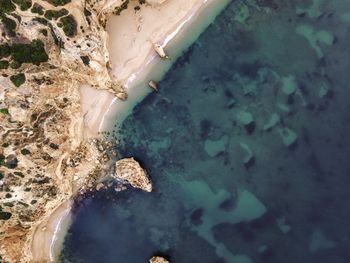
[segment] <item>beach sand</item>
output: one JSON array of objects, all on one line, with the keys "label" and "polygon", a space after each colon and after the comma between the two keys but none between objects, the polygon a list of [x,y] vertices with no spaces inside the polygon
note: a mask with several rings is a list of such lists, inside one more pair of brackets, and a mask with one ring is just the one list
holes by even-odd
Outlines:
[{"label": "beach sand", "polygon": [[47,220],[44,220],[41,224],[37,226],[32,242],[32,257],[35,262],[44,260],[46,261],[55,262],[63,244],[64,237],[68,230],[68,228],[71,222],[71,216],[70,211],[72,203],[71,201],[66,201],[59,206],[50,216]]},{"label": "beach sand", "polygon": [[[169,0],[160,5],[142,5],[141,10],[136,13],[134,9],[138,2],[130,2],[128,9],[123,11],[120,16],[111,16],[108,21],[107,28],[109,35],[108,49],[110,53],[111,75],[114,81],[122,84],[128,93],[128,101],[121,101],[106,91],[96,89],[88,85],[82,85],[80,90],[81,98],[81,108],[84,118],[83,137],[90,138],[98,136],[100,131],[112,130],[117,118],[120,124],[134,106],[152,91],[146,84],[151,80],[159,81],[182,51],[193,43],[203,31],[229,2],[228,0]],[[66,201],[57,208],[54,213],[37,227],[32,242],[32,256],[35,261],[55,261],[63,244],[64,236],[68,230],[71,220],[70,210],[72,201]],[[169,53],[171,60],[161,60],[153,48],[154,43],[160,44]]]}]

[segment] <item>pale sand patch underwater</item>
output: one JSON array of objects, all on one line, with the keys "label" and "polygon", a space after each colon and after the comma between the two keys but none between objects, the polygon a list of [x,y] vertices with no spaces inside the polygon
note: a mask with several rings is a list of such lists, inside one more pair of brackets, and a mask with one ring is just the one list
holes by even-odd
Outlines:
[{"label": "pale sand patch underwater", "polygon": [[[98,136],[99,132],[112,129],[116,120],[121,124],[125,117],[129,114],[133,107],[152,91],[147,85],[150,79],[159,81],[183,50],[190,46],[215,18],[229,2],[228,0],[196,0],[190,1],[178,0],[176,1],[168,1],[160,6],[143,6],[139,12],[135,13],[134,9],[135,3],[131,3],[128,9],[122,12],[120,16],[113,16],[109,19],[107,29],[110,36],[109,48],[111,55],[112,75],[115,81],[121,83],[128,93],[128,100],[124,102],[116,98],[111,94],[105,91],[95,89],[87,85],[81,86],[81,107],[84,118],[84,137],[89,138]],[[64,240],[64,236],[70,226],[71,218],[70,210],[71,201],[62,204],[44,223],[38,227],[32,243],[32,250],[34,259],[48,259],[55,262],[59,254]],[[162,61],[154,50],[153,43],[158,43],[168,51],[171,60]],[[127,49],[124,47],[132,47]]]}]

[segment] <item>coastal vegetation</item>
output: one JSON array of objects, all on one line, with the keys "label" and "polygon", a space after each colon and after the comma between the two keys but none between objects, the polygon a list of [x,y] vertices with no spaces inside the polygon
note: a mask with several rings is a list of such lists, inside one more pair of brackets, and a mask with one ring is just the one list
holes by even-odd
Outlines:
[{"label": "coastal vegetation", "polygon": [[122,11],[127,9],[129,2],[129,0],[124,0],[124,1],[120,6],[116,7],[114,12],[113,13],[113,14],[118,15],[120,15]]},{"label": "coastal vegetation", "polygon": [[5,212],[0,210],[0,220],[7,220],[11,218],[12,214],[8,212]]},{"label": "coastal vegetation", "polygon": [[9,62],[5,60],[0,60],[0,69],[7,69],[9,66]]},{"label": "coastal vegetation", "polygon": [[11,1],[12,0],[1,0],[0,3],[0,17],[2,17],[6,14],[8,14],[14,11],[15,11],[16,7],[15,6]]},{"label": "coastal vegetation", "polygon": [[48,23],[48,21],[44,18],[40,17],[36,17],[32,20],[35,21],[43,25],[47,25]]},{"label": "coastal vegetation", "polygon": [[5,16],[3,16],[2,18],[1,16],[1,21],[3,24],[5,28],[6,34],[10,37],[15,37],[16,35],[16,34],[15,30],[17,25],[15,21],[12,19]]},{"label": "coastal vegetation", "polygon": [[40,15],[44,15],[44,11],[42,6],[36,3],[35,3],[31,9],[32,14],[33,13],[36,13]]},{"label": "coastal vegetation", "polygon": [[58,6],[63,6],[71,2],[71,0],[46,0],[44,1],[48,2],[53,5],[57,7]]},{"label": "coastal vegetation", "polygon": [[9,114],[8,109],[4,108],[2,108],[1,110],[0,108],[0,113],[3,114],[9,115],[7,114]]},{"label": "coastal vegetation", "polygon": [[10,78],[10,79],[15,86],[18,87],[20,86],[25,82],[26,78],[24,74],[22,73],[18,73],[20,74],[12,75]]},{"label": "coastal vegetation", "polygon": [[59,21],[58,26],[62,28],[64,32],[67,37],[73,37],[76,35],[77,31],[77,23],[72,15],[67,15],[69,16],[62,17]]},{"label": "coastal vegetation", "polygon": [[30,63],[36,65],[40,65],[40,63],[45,62],[49,59],[44,47],[44,43],[40,40],[36,39],[27,44],[19,43],[12,44],[11,46],[7,43],[0,45],[0,59],[5,58],[11,56],[12,61],[11,66],[12,68],[16,68],[20,67],[23,63]]},{"label": "coastal vegetation", "polygon": [[24,11],[29,9],[32,5],[32,1],[30,0],[12,0],[12,2],[13,2],[19,6],[20,8],[20,10]]},{"label": "coastal vegetation", "polygon": [[69,13],[67,9],[63,8],[57,11],[58,10],[48,10],[46,11],[44,16],[49,20],[55,19],[55,20],[59,18],[68,14]]}]

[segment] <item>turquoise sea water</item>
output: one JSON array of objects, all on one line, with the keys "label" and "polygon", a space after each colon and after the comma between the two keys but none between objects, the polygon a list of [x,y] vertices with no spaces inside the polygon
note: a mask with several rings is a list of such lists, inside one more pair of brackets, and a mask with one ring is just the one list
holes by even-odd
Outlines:
[{"label": "turquoise sea water", "polygon": [[265,0],[232,2],[216,20],[182,56],[159,84],[159,92],[151,94],[138,105],[116,133],[121,141],[116,150],[120,158],[134,156],[148,172],[154,185],[154,192],[148,193],[131,189],[117,194],[113,188],[95,193],[78,202],[73,223],[66,238],[61,257],[61,262],[106,262],[131,263],[146,262],[154,254],[164,255],[173,262],[179,263],[304,262],[327,262],[343,263],[350,262],[350,158],[350,90],[350,2],[345,0],[281,1]]}]

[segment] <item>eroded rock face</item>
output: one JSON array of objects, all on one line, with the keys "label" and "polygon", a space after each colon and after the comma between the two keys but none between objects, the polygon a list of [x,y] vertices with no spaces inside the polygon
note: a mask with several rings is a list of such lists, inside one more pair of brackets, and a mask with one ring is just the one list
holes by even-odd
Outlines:
[{"label": "eroded rock face", "polygon": [[159,256],[155,256],[153,257],[148,261],[151,263],[169,263],[169,261],[168,261],[164,258]]},{"label": "eroded rock face", "polygon": [[148,177],[146,172],[134,158],[123,158],[125,159],[118,160],[116,163],[116,170],[115,177],[124,181],[128,182],[132,187],[141,189],[147,192],[151,192],[152,190],[152,186],[151,182]]}]

